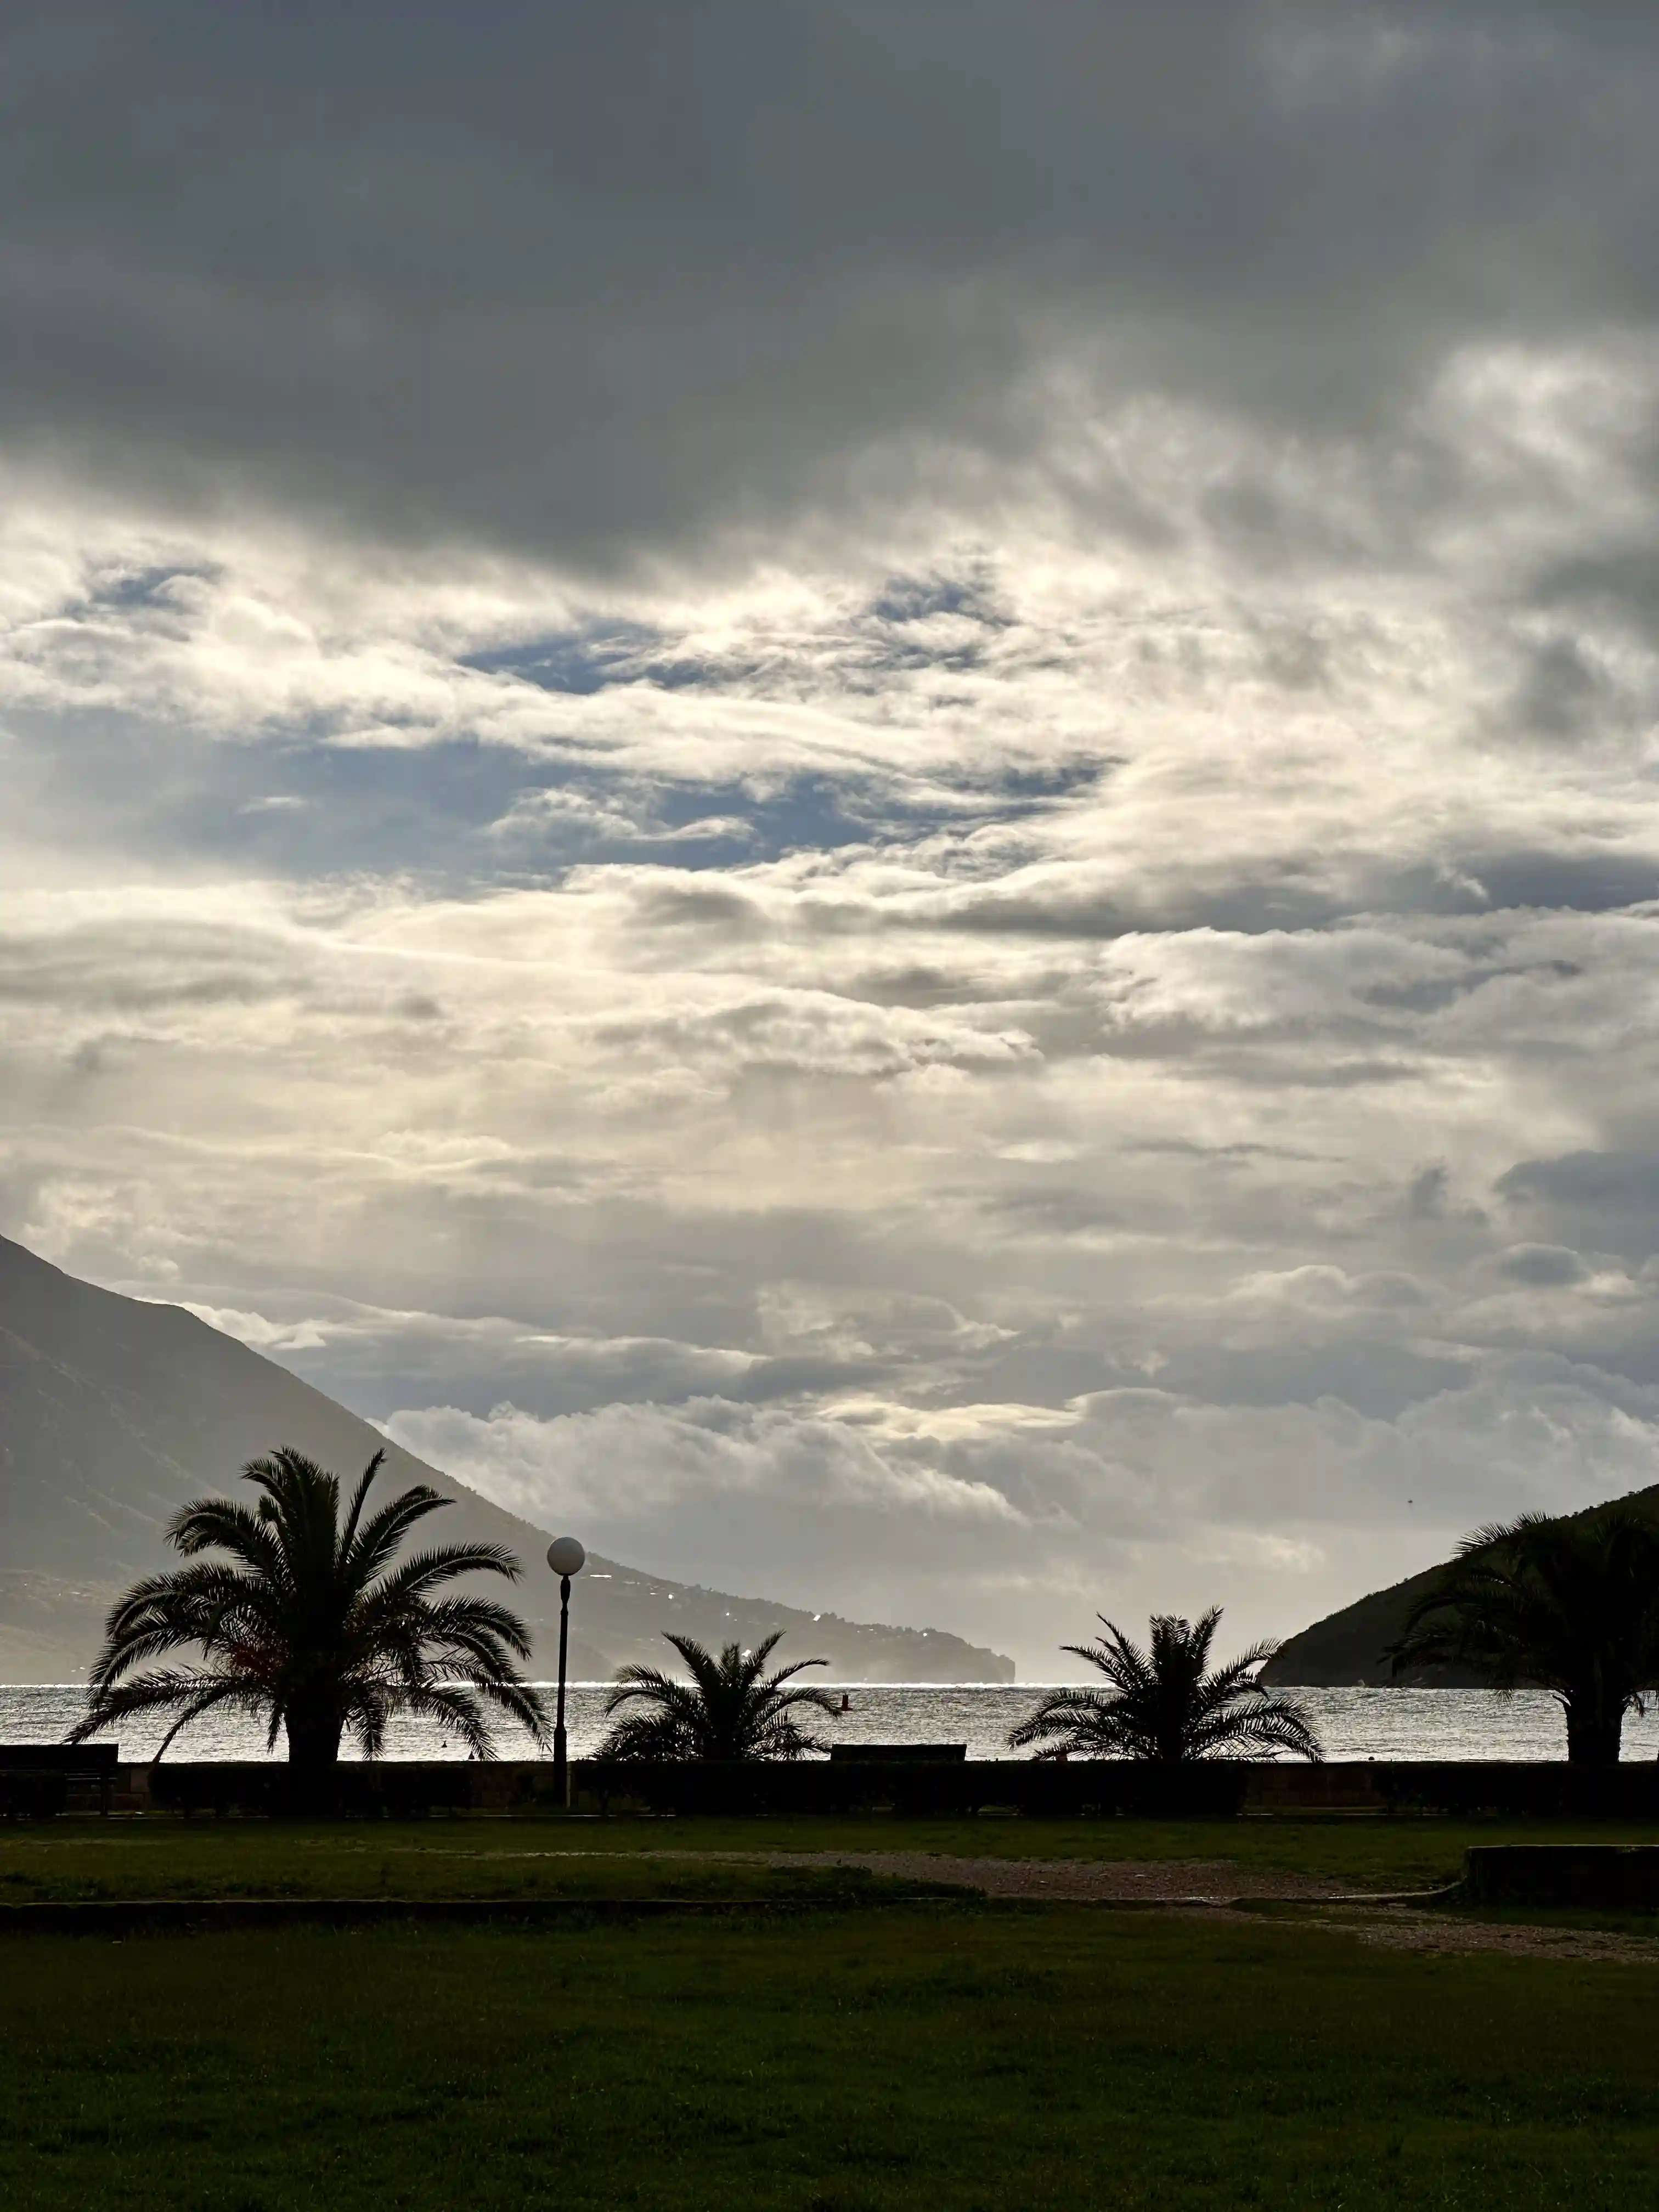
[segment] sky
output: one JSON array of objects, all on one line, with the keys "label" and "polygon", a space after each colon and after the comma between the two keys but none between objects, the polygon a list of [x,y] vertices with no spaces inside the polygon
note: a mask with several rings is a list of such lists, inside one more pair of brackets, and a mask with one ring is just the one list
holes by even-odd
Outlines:
[{"label": "sky", "polygon": [[82,5],[8,8],[0,64],[0,1230],[92,1280],[192,1306],[506,1504],[665,1575],[972,1636],[1052,1679],[1095,1620],[1224,1606],[1226,1636],[1280,1634],[1436,1559],[1475,1523],[1659,1481],[1659,20],[1634,5]]}]

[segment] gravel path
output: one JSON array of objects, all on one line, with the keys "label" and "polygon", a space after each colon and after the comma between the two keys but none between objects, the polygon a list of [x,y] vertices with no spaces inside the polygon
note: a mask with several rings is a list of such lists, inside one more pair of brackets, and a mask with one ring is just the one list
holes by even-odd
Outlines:
[{"label": "gravel path", "polygon": [[1424,1915],[1395,1907],[1366,1923],[1322,1915],[1313,1917],[1304,1924],[1346,1929],[1358,1935],[1361,1942],[1381,1948],[1442,1954],[1495,1954],[1521,1957],[1659,1966],[1659,1941],[1616,1932],[1549,1925],[1480,1922],[1451,1916]]},{"label": "gravel path", "polygon": [[1172,1903],[1203,1900],[1326,1899],[1352,1893],[1344,1885],[1312,1877],[1246,1870],[1227,1861],[1112,1861],[957,1856],[921,1851],[780,1853],[741,1852],[698,1853],[666,1850],[644,1854],[653,1858],[698,1859],[787,1868],[816,1865],[859,1867],[878,1875],[959,1885],[996,1897]]},{"label": "gravel path", "polygon": [[[1139,1902],[1170,1908],[1205,1905],[1207,1917],[1255,1922],[1253,1915],[1227,1913],[1228,1905],[1275,1900],[1346,1905],[1347,1911],[1316,1912],[1279,1923],[1343,1932],[1370,1946],[1431,1954],[1487,1954],[1555,1960],[1659,1966],[1659,1941],[1610,1930],[1481,1921],[1412,1910],[1408,1905],[1360,1903],[1346,1886],[1315,1877],[1250,1870],[1224,1860],[1127,1862],[964,1856],[916,1851],[717,1852],[663,1849],[638,1855],[657,1861],[726,1863],[778,1867],[848,1866],[895,1878],[957,1884],[989,1896],[1077,1901]],[[498,1855],[531,1858],[609,1858],[608,1851],[542,1850]]]},{"label": "gravel path", "polygon": [[[1248,1871],[1227,1861],[1112,1862],[953,1857],[926,1853],[828,1853],[766,1856],[770,1864],[848,1864],[867,1868],[872,1874],[959,1883],[993,1896],[1115,1901],[1136,1900],[1176,1906],[1205,1901],[1218,1906],[1252,1900],[1306,1900],[1315,1903],[1352,1894],[1351,1887],[1311,1877]],[[1344,1930],[1374,1948],[1450,1954],[1489,1954],[1551,1960],[1659,1965],[1659,1942],[1610,1930],[1479,1921],[1413,1911],[1406,1905],[1380,1905],[1343,1915],[1320,1913],[1297,1917],[1294,1924]]]}]

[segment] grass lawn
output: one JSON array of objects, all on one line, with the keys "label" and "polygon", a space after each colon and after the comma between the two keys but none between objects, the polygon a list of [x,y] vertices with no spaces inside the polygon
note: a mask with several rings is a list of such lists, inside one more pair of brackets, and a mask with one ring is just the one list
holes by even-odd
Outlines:
[{"label": "grass lawn", "polygon": [[769,1921],[563,1925],[555,1930],[395,1929],[141,1938],[10,1937],[0,1975],[0,2195],[11,2212],[42,2208],[220,2212],[408,2208],[647,2207],[653,2211],[1033,2212],[1035,2208],[1219,2207],[1603,2212],[1654,2203],[1659,2159],[1659,2068],[1650,2030],[1659,1979],[1651,1967],[1389,1954],[1330,1931],[1044,1907],[1008,1912],[955,1905]]},{"label": "grass lawn", "polygon": [[1655,1826],[1320,1819],[1174,1822],[977,1820],[903,1820],[873,1815],[864,1819],[707,1820],[438,1820],[313,1825],[148,1819],[73,1820],[0,1829],[0,1903],[47,1899],[239,1895],[733,1895],[787,1892],[823,1877],[647,1858],[646,1852],[906,1850],[975,1856],[1230,1860],[1243,1869],[1322,1875],[1365,1892],[1429,1887],[1456,1878],[1470,1843],[1559,1841],[1659,1842]]}]

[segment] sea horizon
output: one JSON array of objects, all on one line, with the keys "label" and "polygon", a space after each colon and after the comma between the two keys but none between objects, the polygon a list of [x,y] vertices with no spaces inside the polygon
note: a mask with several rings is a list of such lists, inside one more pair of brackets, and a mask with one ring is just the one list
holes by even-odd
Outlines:
[{"label": "sea horizon", "polygon": [[[1565,1758],[1565,1727],[1557,1701],[1545,1691],[1519,1691],[1506,1698],[1494,1691],[1403,1685],[1284,1687],[1307,1707],[1328,1759],[1552,1761]],[[1010,1749],[1006,1735],[1054,1684],[848,1682],[820,1685],[848,1705],[842,1711],[811,1717],[822,1743],[963,1743],[971,1759],[1030,1758],[1032,1751]],[[0,1743],[62,1740],[84,1705],[84,1684],[0,1685]],[[172,1763],[284,1758],[285,1749],[267,1750],[263,1728],[247,1717],[208,1717],[176,1739],[166,1755]],[[570,1756],[593,1756],[605,1728],[604,1702],[614,1682],[588,1680],[567,1683],[567,1717]],[[462,1747],[433,1723],[399,1723],[390,1730],[386,1758],[397,1761],[463,1757]],[[1626,1718],[1621,1750],[1626,1763],[1659,1759],[1659,1710]],[[139,1764],[161,1739],[164,1723],[120,1729],[116,1738],[126,1757]],[[497,1735],[497,1756],[508,1759],[537,1756],[523,1731],[504,1726]]]}]

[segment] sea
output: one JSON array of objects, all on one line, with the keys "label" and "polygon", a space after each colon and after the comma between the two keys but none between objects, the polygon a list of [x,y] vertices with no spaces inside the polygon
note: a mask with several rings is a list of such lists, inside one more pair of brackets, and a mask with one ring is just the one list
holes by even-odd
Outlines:
[{"label": "sea", "polygon": [[[1293,1692],[1310,1711],[1329,1759],[1355,1760],[1547,1760],[1565,1758],[1565,1729],[1559,1706],[1547,1693],[1522,1692],[1505,1700],[1492,1692],[1433,1688],[1353,1687],[1302,1689]],[[825,1743],[964,1743],[970,1759],[1030,1756],[1008,1750],[1007,1735],[1042,1696],[1045,1685],[861,1683],[825,1686],[843,1710],[811,1717]],[[59,1741],[84,1711],[84,1690],[72,1686],[0,1686],[0,1744]],[[259,1724],[246,1716],[207,1716],[179,1735],[167,1756],[173,1759],[256,1759],[286,1756],[283,1746],[270,1751]],[[605,1732],[607,1683],[583,1682],[568,1687],[567,1727],[570,1754],[577,1759],[593,1753]],[[402,1760],[464,1757],[464,1747],[437,1724],[409,1722],[391,1730],[386,1756]],[[1659,1709],[1626,1720],[1622,1755],[1629,1761],[1659,1758]],[[116,1736],[125,1759],[140,1762],[155,1752],[164,1723],[124,1723]],[[517,1728],[502,1728],[497,1747],[503,1758],[534,1756],[533,1747]]]}]

